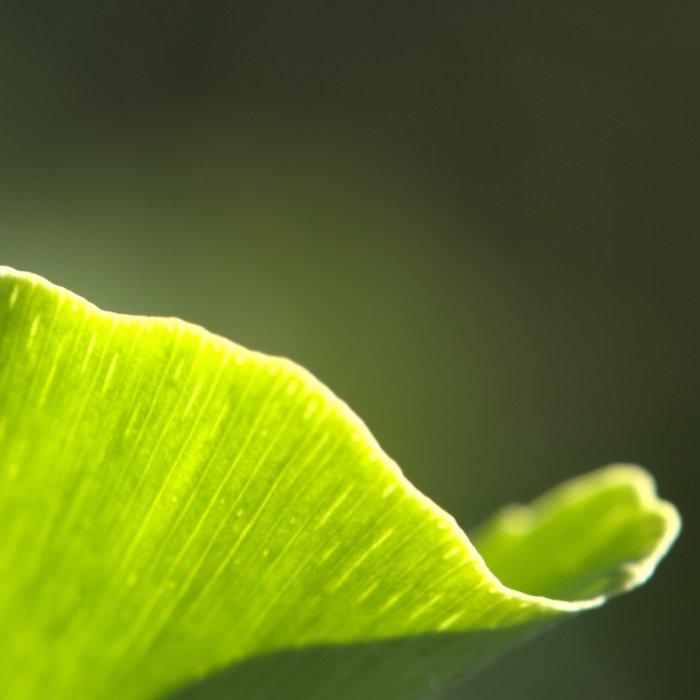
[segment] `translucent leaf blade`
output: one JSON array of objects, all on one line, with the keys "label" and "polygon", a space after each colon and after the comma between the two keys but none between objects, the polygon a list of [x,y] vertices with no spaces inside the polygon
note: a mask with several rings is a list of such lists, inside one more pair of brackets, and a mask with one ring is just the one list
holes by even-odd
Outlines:
[{"label": "translucent leaf blade", "polygon": [[[316,681],[297,691],[297,698],[323,691],[326,697],[420,697],[452,676],[465,673],[490,655],[644,580],[675,537],[680,523],[674,509],[656,498],[641,470],[619,469],[597,473],[535,504],[527,537],[501,517],[481,531],[484,550],[507,584],[524,583],[521,592],[499,582],[453,519],[412,486],[350,409],[307,372],[290,361],[252,352],[183,321],[109,314],[36,276],[3,268],[0,279],[0,530],[5,533],[0,555],[0,689],[4,698],[153,698],[216,673],[227,692],[259,697],[289,676]],[[261,657],[276,653],[281,675],[261,683]],[[347,673],[330,670],[323,657],[341,651]],[[633,509],[620,506],[628,494],[642,492],[646,493]],[[570,567],[556,564],[566,554],[575,559]],[[549,565],[541,555],[556,545]],[[616,545],[608,535],[627,532]],[[523,572],[537,569],[534,582]]]}]

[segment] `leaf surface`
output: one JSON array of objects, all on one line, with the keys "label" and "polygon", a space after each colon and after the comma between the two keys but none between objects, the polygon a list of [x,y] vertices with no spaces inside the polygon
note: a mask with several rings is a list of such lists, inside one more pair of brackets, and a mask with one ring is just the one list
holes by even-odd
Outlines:
[{"label": "leaf surface", "polygon": [[527,507],[512,507],[495,516],[474,535],[481,555],[452,518],[409,483],[352,410],[305,370],[290,361],[253,352],[178,319],[127,316],[101,311],[81,298],[34,275],[0,267],[0,697],[16,700],[79,698],[157,698],[173,692],[188,698],[421,698],[474,670],[483,660],[555,623],[645,581],[676,536],[681,522],[673,506],[657,498],[651,478],[638,467],[612,467],[569,482]]}]

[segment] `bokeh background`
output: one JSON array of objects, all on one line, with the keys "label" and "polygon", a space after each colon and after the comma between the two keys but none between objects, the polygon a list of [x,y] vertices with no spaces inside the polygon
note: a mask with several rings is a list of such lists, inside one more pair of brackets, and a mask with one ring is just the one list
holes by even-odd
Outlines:
[{"label": "bokeh background", "polygon": [[39,273],[112,310],[182,316],[254,348],[291,357],[308,367],[354,407],[412,480],[469,528],[504,502],[527,499],[568,477],[616,460],[642,463],[655,473],[662,494],[678,504],[686,521],[684,535],[648,586],[506,657],[452,698],[651,699],[693,697],[698,538],[693,503],[699,496],[700,205],[700,5],[693,0],[386,2],[120,0],[116,2],[1,0],[0,16],[0,262]]}]

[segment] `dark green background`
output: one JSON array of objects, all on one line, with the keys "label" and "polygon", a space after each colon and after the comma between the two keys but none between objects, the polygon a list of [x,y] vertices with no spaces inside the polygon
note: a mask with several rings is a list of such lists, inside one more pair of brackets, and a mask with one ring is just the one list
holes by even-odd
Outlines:
[{"label": "dark green background", "polygon": [[692,504],[698,498],[700,370],[698,366],[700,225],[700,6],[696,1],[386,2],[48,2],[1,0],[0,16],[0,262],[38,272],[111,310],[183,316],[254,348],[291,357],[308,367],[354,407],[411,479],[468,527],[506,501],[526,499],[570,476],[618,459],[647,465],[686,519],[684,535],[649,586],[510,655],[453,698],[644,699],[693,697],[691,648],[697,635],[697,535]]}]

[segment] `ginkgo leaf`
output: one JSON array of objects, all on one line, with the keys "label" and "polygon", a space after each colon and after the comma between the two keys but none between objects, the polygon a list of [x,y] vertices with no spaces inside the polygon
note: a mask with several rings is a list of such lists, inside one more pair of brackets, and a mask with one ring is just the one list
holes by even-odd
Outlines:
[{"label": "ginkgo leaf", "polygon": [[481,555],[451,517],[411,485],[348,407],[305,370],[290,361],[253,352],[181,320],[111,314],[34,275],[0,267],[0,697],[15,700],[82,698],[157,698],[176,691],[181,697],[418,699],[473,670],[483,659],[647,579],[678,533],[680,520],[673,506],[657,498],[649,475],[637,467],[611,467],[565,484],[528,507],[506,509],[475,535]]}]

